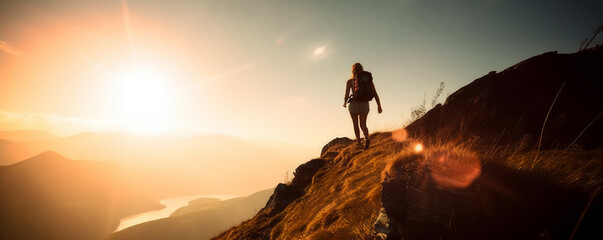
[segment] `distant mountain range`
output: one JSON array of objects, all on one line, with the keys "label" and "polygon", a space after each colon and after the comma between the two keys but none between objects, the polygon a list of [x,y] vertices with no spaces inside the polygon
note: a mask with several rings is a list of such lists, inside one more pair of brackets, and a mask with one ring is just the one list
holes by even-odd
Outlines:
[{"label": "distant mountain range", "polygon": [[[247,194],[270,186],[282,180],[288,170],[298,164],[301,158],[287,153],[295,152],[301,155],[310,152],[306,149],[284,145],[261,145],[220,135],[208,135],[188,137],[168,136],[144,136],[119,133],[98,133],[88,132],[61,138],[53,138],[46,134],[40,132],[26,131],[18,132],[3,132],[0,136],[4,136],[9,139],[0,139],[0,165],[9,165],[46,151],[55,151],[71,159],[82,159],[102,161],[109,161],[144,171],[160,173],[166,177],[165,181],[170,182],[175,186],[186,186],[187,190],[192,186],[199,191],[194,194],[206,193],[211,194],[227,193],[232,194]],[[249,182],[245,179],[255,179]]]},{"label": "distant mountain range", "polygon": [[56,136],[46,132],[41,131],[29,130],[19,130],[17,131],[0,131],[0,139],[2,139],[12,141],[36,141],[53,140],[58,138],[60,138]]},{"label": "distant mountain range", "polygon": [[[98,239],[114,231],[121,218],[141,212],[164,207],[158,203],[160,199],[191,194],[245,194],[267,185],[272,185],[282,180],[288,167],[293,163],[285,158],[283,152],[289,151],[295,147],[279,149],[277,145],[272,148],[219,135],[210,135],[191,137],[163,136],[141,136],[118,133],[84,133],[61,138],[37,131],[1,132],[0,147],[0,161],[7,166],[0,166],[0,209],[2,213],[0,235],[1,239]],[[206,232],[214,234],[253,216],[253,210],[241,210],[246,208],[258,210],[264,205],[270,193],[249,197],[202,205],[194,204],[178,212],[206,212],[192,218],[207,220]],[[222,214],[223,219],[215,223],[211,218]],[[191,219],[191,216],[177,219]]]},{"label": "distant mountain range", "polygon": [[[141,212],[164,207],[158,203],[160,199],[191,194],[224,194],[245,195],[275,184],[283,180],[287,170],[296,163],[296,158],[286,153],[301,153],[303,149],[282,144],[257,144],[219,135],[188,136],[145,136],[117,133],[83,133],[67,137],[57,137],[41,131],[0,131],[0,165],[0,195],[0,239],[50,239],[75,240],[98,239],[114,231],[120,219]],[[237,199],[205,205],[194,204],[178,212],[191,211],[207,213],[173,219],[206,219],[207,225],[205,233],[216,234],[225,229],[253,216],[253,210],[241,210],[246,208],[258,210],[264,205],[268,196],[262,198],[250,197],[248,203],[241,199]],[[212,222],[212,218],[220,215],[222,220]]]}]

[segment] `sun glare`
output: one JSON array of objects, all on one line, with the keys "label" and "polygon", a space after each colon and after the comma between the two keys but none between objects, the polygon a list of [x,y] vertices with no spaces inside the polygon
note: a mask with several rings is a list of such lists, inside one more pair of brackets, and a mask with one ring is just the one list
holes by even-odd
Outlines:
[{"label": "sun glare", "polygon": [[122,74],[118,80],[117,93],[117,107],[120,111],[120,123],[125,125],[132,130],[150,133],[154,133],[165,130],[169,127],[166,122],[168,118],[171,105],[172,89],[168,82],[154,71],[144,68],[136,68]]}]

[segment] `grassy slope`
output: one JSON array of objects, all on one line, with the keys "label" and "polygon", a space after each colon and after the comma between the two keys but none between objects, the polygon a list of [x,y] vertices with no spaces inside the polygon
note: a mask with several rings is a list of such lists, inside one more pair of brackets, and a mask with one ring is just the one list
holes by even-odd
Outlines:
[{"label": "grassy slope", "polygon": [[216,239],[258,239],[266,236],[302,239],[327,239],[331,238],[350,239],[365,238],[371,235],[372,225],[381,206],[381,189],[382,173],[395,154],[399,144],[389,139],[387,134],[373,135],[373,147],[366,151],[361,151],[350,141],[344,141],[329,148],[322,157],[330,162],[311,177],[311,184],[305,189],[305,193],[280,212],[275,213],[266,208],[252,219],[219,235]]},{"label": "grassy slope", "polygon": [[[422,154],[409,155],[394,161],[386,173],[383,194],[383,203],[387,210],[392,226],[390,235],[395,239],[402,237],[413,239],[435,239],[441,237],[445,239],[535,239],[539,238],[564,239],[569,238],[588,202],[598,186],[602,185],[601,150],[559,152],[553,150],[541,152],[538,163],[534,164],[535,150],[519,153],[507,152],[489,153],[485,147],[461,145],[433,146]],[[581,225],[577,236],[584,237],[601,236],[596,226],[601,219],[601,210],[602,204],[600,196],[594,202]],[[465,181],[468,174],[462,170],[470,169],[473,165],[467,162],[468,156],[478,156],[480,175],[465,188],[453,187],[437,180],[442,177],[454,181]],[[444,160],[440,161],[440,156],[444,156]]]},{"label": "grassy slope", "polygon": [[[380,208],[385,206],[391,222],[390,236],[394,239],[403,236],[412,239],[427,239],[443,237],[448,239],[479,238],[503,238],[510,237],[537,238],[542,233],[556,238],[569,236],[595,187],[602,185],[601,150],[556,152],[546,151],[540,154],[543,164],[528,165],[535,151],[527,151],[520,154],[493,154],[481,146],[428,146],[424,152],[415,153],[413,140],[398,142],[392,139],[390,132],[372,135],[374,144],[369,150],[359,151],[352,142],[329,148],[325,157],[330,162],[312,176],[312,183],[306,187],[303,195],[295,200],[280,212],[264,209],[252,219],[219,235],[216,239],[368,239],[376,235],[373,225],[378,216]],[[462,156],[472,155],[479,156],[479,166],[481,173],[468,188],[446,187],[434,181],[435,168],[453,169],[451,165],[438,166],[431,158],[444,150],[455,159],[448,157],[447,162],[462,162]],[[580,236],[593,235],[601,206],[599,198],[581,226]],[[451,174],[450,178],[463,180],[464,175],[458,176]]]}]

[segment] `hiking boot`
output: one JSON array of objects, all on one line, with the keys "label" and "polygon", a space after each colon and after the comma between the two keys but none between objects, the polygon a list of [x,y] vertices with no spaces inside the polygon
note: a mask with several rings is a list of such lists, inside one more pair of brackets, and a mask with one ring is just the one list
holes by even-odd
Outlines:
[{"label": "hiking boot", "polygon": [[365,142],[364,149],[365,150],[367,150],[370,146],[370,139],[367,138]]}]

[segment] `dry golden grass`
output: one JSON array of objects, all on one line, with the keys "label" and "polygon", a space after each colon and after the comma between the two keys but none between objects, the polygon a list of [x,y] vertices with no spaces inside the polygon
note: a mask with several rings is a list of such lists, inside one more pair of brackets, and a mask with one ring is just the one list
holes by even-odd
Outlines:
[{"label": "dry golden grass", "polygon": [[[550,182],[587,191],[591,191],[602,185],[602,165],[600,160],[603,151],[563,150],[541,150],[536,161],[534,161],[536,150],[521,141],[512,145],[504,146],[491,145],[489,146],[477,145],[475,139],[463,140],[445,140],[398,139],[389,132],[373,134],[372,147],[364,151],[358,148],[354,142],[344,145],[331,146],[322,156],[330,162],[314,175],[304,194],[286,207],[283,211],[273,215],[261,213],[252,219],[219,235],[216,239],[372,239],[375,233],[373,225],[382,206],[383,183],[393,179],[406,181],[429,170],[430,177],[443,188],[461,189],[469,186],[479,175],[480,166],[489,162],[500,163],[514,171],[539,176]],[[424,144],[425,149],[419,153],[413,148],[419,143]]]},{"label": "dry golden grass", "polygon": [[594,190],[598,187],[603,185],[603,154],[603,150],[599,149],[591,150],[570,149],[566,150],[552,150],[540,151],[536,159],[537,150],[518,151],[516,148],[508,147],[492,152],[485,152],[483,162],[496,162],[501,163],[510,168],[522,172],[539,175],[547,180],[557,184],[574,188],[579,188],[588,191]]},{"label": "dry golden grass", "polygon": [[399,156],[399,151],[403,148],[408,148],[408,144],[392,141],[390,133],[378,133],[372,135],[372,146],[368,150],[362,151],[353,143],[338,149],[329,149],[329,151],[335,151],[339,152],[328,165],[315,174],[310,185],[305,190],[305,194],[296,200],[280,213],[267,219],[260,215],[220,235],[215,239],[242,239],[252,236],[266,236],[269,230],[270,239],[365,239],[373,237],[373,224],[377,217],[381,206],[381,190],[382,174],[385,168]]}]

